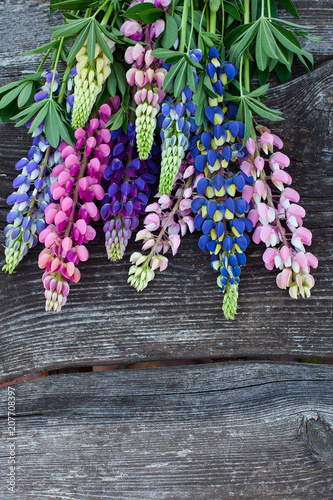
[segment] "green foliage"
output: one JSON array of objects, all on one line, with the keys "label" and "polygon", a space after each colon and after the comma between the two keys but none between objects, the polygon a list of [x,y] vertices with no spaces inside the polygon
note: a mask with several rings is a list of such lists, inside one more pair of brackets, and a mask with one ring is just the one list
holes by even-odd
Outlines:
[{"label": "green foliage", "polygon": [[148,24],[151,24],[164,15],[163,9],[159,9],[154,6],[150,3],[142,3],[144,4],[139,4],[132,7],[122,14],[122,17],[129,19],[131,19]]}]

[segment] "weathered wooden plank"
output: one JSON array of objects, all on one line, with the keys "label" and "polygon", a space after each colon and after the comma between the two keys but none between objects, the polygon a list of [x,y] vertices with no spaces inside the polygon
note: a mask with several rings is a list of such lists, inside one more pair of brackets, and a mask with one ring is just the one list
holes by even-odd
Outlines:
[{"label": "weathered wooden plank", "polygon": [[[333,181],[332,98],[333,61],[325,61],[318,66],[311,76],[302,74],[293,81],[270,90],[270,104],[283,110],[286,118],[284,122],[274,124],[274,131],[280,133],[285,142],[285,151],[294,159],[290,171],[301,194],[301,201],[307,211],[305,224],[314,234],[312,250],[320,258],[320,268],[313,273],[317,281],[311,300],[294,302],[275,285],[275,274],[264,270],[260,255],[264,249],[252,245],[249,249],[247,265],[242,273],[239,313],[235,322],[225,322],[221,312],[221,295],[215,284],[216,275],[209,266],[210,258],[200,252],[196,245],[197,235],[186,237],[176,258],[171,261],[168,269],[157,277],[141,295],[126,285],[129,255],[137,246],[131,243],[123,262],[112,265],[106,261],[101,226],[97,238],[90,247],[91,259],[82,266],[82,281],[71,289],[69,303],[59,316],[43,312],[43,291],[40,271],[36,266],[38,249],[33,250],[20,266],[14,276],[0,275],[2,294],[2,325],[0,329],[3,348],[0,354],[0,377],[5,380],[28,373],[71,365],[108,364],[114,362],[181,358],[243,356],[287,356],[330,357],[333,351],[332,288],[332,185]],[[1,4],[2,15],[0,22],[3,36],[0,40],[0,84],[17,77],[37,62],[29,59],[9,61],[17,52],[48,40],[49,32],[40,28],[35,18],[42,16],[42,23],[57,24],[48,14],[47,2],[11,1]],[[26,154],[30,141],[23,129],[18,130],[8,123],[0,136],[0,230],[5,226],[5,199],[11,191],[11,184],[15,174],[13,166],[18,159]],[[327,42],[333,36],[330,28],[332,12],[327,10],[329,3],[325,0],[314,2],[304,0],[297,2],[306,24],[316,24],[316,19],[320,19],[321,33]],[[318,48],[317,60],[322,61],[332,53],[332,46],[322,42],[312,46]],[[9,43],[11,29],[16,31]]]},{"label": "weathered wooden plank", "polygon": [[104,373],[86,373],[48,377],[16,386],[16,494],[7,493],[7,454],[9,439],[7,432],[7,388],[0,391],[0,415],[2,420],[0,500],[52,499],[57,500],[161,499],[176,500],[240,498],[263,499],[330,499],[333,492],[333,373],[330,367],[296,364],[260,363],[218,363],[213,365],[141,370],[126,370]]}]

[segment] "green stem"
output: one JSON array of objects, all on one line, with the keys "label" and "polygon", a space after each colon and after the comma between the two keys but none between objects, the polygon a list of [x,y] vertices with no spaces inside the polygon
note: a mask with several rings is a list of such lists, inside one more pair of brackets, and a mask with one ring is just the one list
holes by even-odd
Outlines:
[{"label": "green stem", "polygon": [[185,0],[183,10],[182,20],[181,27],[181,31],[179,49],[180,52],[184,52],[185,45],[186,39],[186,35],[187,23],[188,13],[189,7],[188,0]]},{"label": "green stem", "polygon": [[101,25],[106,25],[111,15],[114,8],[114,5],[111,3],[108,8],[101,22]]},{"label": "green stem", "polygon": [[225,14],[224,9],[224,0],[221,0],[222,19],[221,36],[223,41],[224,35],[224,18]]},{"label": "green stem", "polygon": [[268,17],[271,18],[271,5],[270,0],[267,0],[267,7],[268,13]]},{"label": "green stem", "polygon": [[202,30],[201,27],[202,29],[202,24],[205,11],[207,6],[208,0],[206,0],[205,5],[204,3],[204,8],[203,8],[200,20],[199,31],[200,34]]},{"label": "green stem", "polygon": [[110,0],[106,0],[96,11],[92,17],[95,18],[96,16],[104,7]]},{"label": "green stem", "polygon": [[262,1],[261,8],[261,17],[264,17],[264,12],[265,0],[260,0]]},{"label": "green stem", "polygon": [[64,42],[64,37],[62,37],[59,45],[56,57],[55,63],[53,69],[53,73],[51,85],[50,100],[52,99],[53,91],[53,89],[55,78],[57,67]]},{"label": "green stem", "polygon": [[[249,93],[250,91],[250,78],[249,61],[248,57],[244,54],[244,87]],[[250,20],[250,0],[244,0],[244,25],[249,24]]]},{"label": "green stem", "polygon": [[37,70],[37,73],[41,70],[45,62],[49,55],[52,50],[52,48],[49,48],[46,53]]},{"label": "green stem", "polygon": [[193,33],[194,25],[194,5],[193,0],[191,0],[191,18],[192,16],[191,23],[191,29],[189,38],[188,47],[188,51],[190,50],[191,42]]},{"label": "green stem", "polygon": [[210,11],[210,21],[209,32],[215,34],[216,30],[216,20],[217,16],[216,12]]}]

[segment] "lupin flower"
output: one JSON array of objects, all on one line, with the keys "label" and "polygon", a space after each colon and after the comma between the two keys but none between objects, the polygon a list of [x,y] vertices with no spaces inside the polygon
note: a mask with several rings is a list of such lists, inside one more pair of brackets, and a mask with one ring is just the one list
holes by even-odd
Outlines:
[{"label": "lupin flower", "polygon": [[106,165],[109,153],[110,131],[105,126],[111,113],[110,105],[104,104],[99,111],[99,118],[91,119],[85,130],[80,128],[75,131],[75,136],[77,140],[75,148],[63,142],[59,147],[64,162],[54,167],[52,174],[56,179],[51,188],[52,197],[59,203],[52,203],[45,209],[45,219],[49,225],[41,232],[39,240],[46,245],[39,257],[39,268],[44,268],[43,281],[45,289],[46,310],[52,310],[59,312],[66,302],[70,284],[78,282],[80,278],[80,272],[77,266],[80,261],[86,261],[89,255],[85,244],[94,239],[96,232],[93,227],[89,224],[91,219],[97,221],[99,217],[99,211],[94,200],[101,200],[105,194],[101,184],[102,176],[101,172]]},{"label": "lupin flower", "polygon": [[209,98],[210,106],[206,108],[205,112],[208,123],[208,129],[195,138],[197,143],[192,152],[197,173],[196,189],[199,196],[192,201],[192,211],[198,214],[194,221],[195,228],[203,232],[199,240],[199,246],[201,250],[210,252],[212,259],[212,268],[220,272],[217,283],[224,294],[223,309],[226,319],[234,319],[237,308],[238,285],[240,281],[241,266],[245,265],[246,259],[244,252],[251,240],[246,233],[252,230],[252,222],[246,216],[251,207],[250,202],[243,199],[241,194],[246,187],[252,185],[253,181],[252,177],[236,170],[237,165],[236,160],[247,154],[240,142],[244,136],[244,126],[241,122],[230,121],[225,122],[224,112],[228,113],[228,106],[223,109],[220,105],[223,101],[223,85],[233,78],[236,73],[235,66],[220,61],[217,49],[213,46],[209,51],[210,61],[205,69],[211,80],[217,97]]},{"label": "lupin flower", "polygon": [[[263,255],[264,264],[267,269],[271,270],[275,267],[281,271],[277,277],[277,286],[283,289],[289,288],[289,293],[292,298],[307,297],[311,296],[311,289],[314,285],[314,279],[310,273],[310,268],[318,267],[318,259],[311,253],[306,251],[304,245],[309,246],[312,241],[312,233],[302,225],[305,212],[302,206],[298,204],[300,197],[298,192],[290,187],[292,179],[285,169],[290,165],[290,159],[286,155],[278,151],[274,153],[274,147],[282,150],[283,144],[281,139],[265,127],[259,126],[256,141],[252,138],[248,140],[246,146],[249,152],[249,157],[242,163],[241,168],[247,174],[253,176],[255,180],[254,185],[243,192],[243,196],[248,202],[251,198],[254,206],[249,215],[255,227],[252,240],[256,243],[264,242],[267,248]],[[276,197],[273,193],[268,178],[279,193]],[[266,174],[265,166],[270,167],[270,177]],[[287,226],[289,232],[285,231]]]},{"label": "lupin flower", "polygon": [[[164,20],[158,20],[150,26],[134,21],[126,21],[119,30],[135,41],[145,41],[146,47],[139,43],[134,46],[128,47],[125,53],[125,61],[133,66],[126,72],[126,77],[129,85],[138,87],[134,97],[136,105],[136,137],[139,156],[140,160],[147,160],[152,147],[154,139],[154,133],[156,126],[156,117],[160,108],[159,104],[163,99],[165,94],[162,89],[165,76],[167,72],[162,66],[162,62],[152,56],[152,50],[155,46],[155,41],[164,29],[165,25]],[[154,2],[160,5],[162,2]]]},{"label": "lupin flower", "polygon": [[38,135],[34,137],[32,146],[29,151],[26,158],[23,158],[17,162],[15,168],[20,172],[13,182],[13,186],[16,190],[7,199],[7,203],[13,206],[7,216],[7,220],[8,224],[4,231],[6,237],[5,246],[5,254],[6,262],[2,269],[11,274],[15,269],[19,263],[32,247],[36,246],[38,242],[38,235],[45,227],[45,209],[52,200],[50,189],[52,178],[50,174],[52,166],[60,160],[60,152],[57,150],[51,154],[51,148],[44,137]]},{"label": "lupin flower", "polygon": [[154,277],[156,269],[165,270],[168,264],[168,259],[164,255],[170,248],[174,256],[177,252],[181,241],[181,237],[185,235],[187,231],[194,232],[193,218],[191,216],[191,204],[193,196],[194,182],[194,167],[190,164],[193,159],[189,156],[183,163],[176,180],[172,194],[159,196],[158,201],[146,207],[146,216],[144,220],[144,228],[137,233],[136,241],[143,240],[144,242],[142,248],[143,251],[151,249],[149,254],[145,255],[139,252],[134,252],[130,258],[132,265],[129,271],[128,283],[132,285],[138,291],[142,291]]},{"label": "lupin flower", "polygon": [[[76,68],[77,73],[74,79],[75,84],[74,95],[74,101],[72,117],[72,125],[75,129],[85,126],[98,95],[101,91],[103,84],[111,72],[110,65],[110,61],[104,53],[98,43],[95,44],[95,53],[93,62],[89,62],[87,47],[87,39],[76,56],[77,62]],[[102,35],[112,53],[115,49],[115,43],[103,34]]]},{"label": "lupin flower", "polygon": [[[174,104],[171,98],[167,98],[162,102],[161,113],[158,118],[158,124],[162,130],[161,131],[162,146],[161,173],[159,188],[159,194],[170,194],[176,177],[189,146],[189,134],[195,132],[197,128],[194,118],[195,112],[195,105],[192,100],[193,93],[191,89],[187,87],[183,89],[179,99]],[[199,64],[202,57],[201,51],[197,50],[190,51],[190,57],[195,59]],[[198,80],[194,67],[193,69],[195,78],[197,84]]]},{"label": "lupin flower", "polygon": [[[105,186],[106,194],[102,202],[101,216],[104,222],[105,240],[108,258],[112,261],[116,261],[122,259],[127,245],[132,233],[138,225],[140,214],[144,213],[150,193],[150,189],[148,185],[155,182],[155,175],[158,170],[157,164],[150,158],[144,161],[136,157],[135,150],[135,124],[129,123],[126,135],[121,128],[111,132],[112,143],[109,164],[103,174],[106,181]],[[157,149],[153,147],[152,156],[156,157]]]}]

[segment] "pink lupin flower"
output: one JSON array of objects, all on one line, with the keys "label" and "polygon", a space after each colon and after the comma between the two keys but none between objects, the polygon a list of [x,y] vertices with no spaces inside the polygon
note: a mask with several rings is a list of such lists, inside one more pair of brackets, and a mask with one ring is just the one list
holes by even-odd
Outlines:
[{"label": "pink lupin flower", "polygon": [[[191,158],[189,154],[187,158],[183,163],[179,172],[174,186],[171,195],[159,195],[158,201],[145,207],[148,214],[144,220],[145,228],[137,233],[136,237],[136,241],[143,240],[142,251],[150,250],[149,256],[136,252],[130,258],[132,265],[129,271],[129,275],[128,282],[139,291],[145,288],[155,275],[155,271],[159,268],[161,272],[168,266],[168,259],[162,255],[171,250],[174,256],[177,252],[181,241],[181,237],[185,235],[187,231],[194,232],[194,224],[193,219],[190,215],[191,211],[191,203],[193,195],[193,187],[195,182],[194,169],[190,168],[189,162]],[[159,230],[157,235],[152,232]]]},{"label": "pink lupin flower", "polygon": [[[309,297],[315,280],[309,273],[310,267],[317,267],[318,261],[314,255],[305,251],[304,245],[312,245],[312,232],[303,226],[304,208],[298,204],[300,198],[299,194],[294,188],[284,186],[292,184],[292,178],[284,169],[290,166],[290,158],[281,152],[274,152],[274,146],[280,149],[284,146],[281,139],[266,128],[260,126],[256,128],[260,133],[255,142],[253,138],[248,139],[246,146],[249,152],[249,157],[241,163],[240,168],[247,176],[252,175],[256,179],[254,185],[243,189],[242,197],[248,202],[252,201],[254,208],[249,212],[248,217],[252,222],[254,227],[252,238],[255,243],[265,242],[267,248],[263,255],[263,260],[267,269],[271,270],[275,268],[282,270],[277,277],[277,287],[284,289],[289,288],[289,293],[292,298]],[[277,200],[274,199],[268,180],[281,192]],[[265,163],[269,165],[271,172],[270,178],[265,171]],[[268,159],[263,158],[262,151],[266,154],[272,153]],[[291,236],[286,231],[286,227],[290,230]]]},{"label": "pink lupin flower", "polygon": [[99,118],[93,118],[85,129],[76,129],[75,136],[77,140],[75,148],[63,143],[61,149],[63,162],[53,168],[52,175],[57,179],[50,188],[54,199],[59,201],[48,206],[45,211],[45,220],[49,225],[40,234],[40,240],[45,246],[39,257],[39,267],[45,269],[43,279],[45,290],[46,310],[53,310],[59,312],[67,300],[70,284],[80,281],[80,272],[77,266],[88,259],[89,254],[85,245],[95,237],[96,233],[95,229],[89,224],[91,219],[99,220],[99,211],[93,199],[103,199],[104,191],[101,185],[102,171],[108,163],[107,156],[110,150],[108,143],[111,139],[111,133],[104,128],[111,113],[111,106],[117,108],[117,100],[101,106],[99,113]]}]

